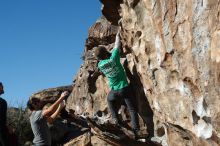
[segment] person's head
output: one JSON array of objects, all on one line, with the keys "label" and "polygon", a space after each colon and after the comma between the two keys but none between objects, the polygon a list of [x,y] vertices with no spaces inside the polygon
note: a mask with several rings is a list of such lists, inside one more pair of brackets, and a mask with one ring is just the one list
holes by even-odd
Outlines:
[{"label": "person's head", "polygon": [[97,46],[99,47],[95,47],[94,50],[94,55],[97,59],[101,60],[108,59],[110,56],[110,54],[104,46]]},{"label": "person's head", "polygon": [[41,102],[40,99],[36,98],[31,98],[33,99],[29,99],[27,103],[27,108],[31,110],[32,111],[36,110],[41,106]]},{"label": "person's head", "polygon": [[4,88],[2,82],[0,82],[0,95],[3,94],[4,94]]}]

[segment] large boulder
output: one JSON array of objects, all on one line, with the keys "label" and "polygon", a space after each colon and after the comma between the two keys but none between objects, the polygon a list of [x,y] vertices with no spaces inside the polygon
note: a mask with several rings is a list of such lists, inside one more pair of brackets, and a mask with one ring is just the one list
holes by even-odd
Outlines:
[{"label": "large boulder", "polygon": [[[145,143],[137,143],[130,139],[130,117],[125,105],[119,107],[119,113],[127,128],[115,129],[112,125],[108,125],[108,121],[111,117],[106,101],[106,97],[110,89],[107,84],[107,80],[97,69],[97,60],[93,55],[94,47],[102,45],[111,50],[115,40],[115,36],[119,27],[118,22],[121,18],[121,37],[122,47],[121,60],[127,74],[128,79],[135,94],[135,98],[137,103],[141,129],[142,133],[147,132],[156,137],[151,138],[164,146],[216,146],[220,145],[220,83],[220,45],[218,39],[220,35],[220,5],[219,0],[201,0],[193,1],[187,0],[183,1],[173,0],[153,0],[149,1],[143,0],[101,0],[103,5],[102,10],[103,16],[89,29],[89,33],[86,42],[83,57],[84,61],[74,79],[74,83],[70,90],[73,90],[67,100],[67,105],[66,110],[72,115],[78,115],[89,124],[91,131],[69,142],[68,145],[112,145],[123,146],[124,144],[131,145],[158,145],[149,141]],[[57,96],[61,93],[56,91],[52,94],[46,94],[45,99],[50,99],[55,92]],[[38,98],[38,93],[34,96]],[[43,97],[40,93],[39,97]]]},{"label": "large boulder", "polygon": [[[93,48],[99,45],[103,45],[111,49],[117,29],[117,21],[122,17],[121,31],[123,53],[121,55],[124,59],[123,63],[130,82],[134,90],[136,96],[139,114],[142,120],[140,124],[143,129],[147,126],[150,131],[154,131],[157,141],[164,145],[174,146],[179,145],[220,145],[220,129],[219,125],[220,121],[220,89],[220,57],[218,36],[220,36],[219,14],[220,10],[219,1],[211,0],[184,1],[170,0],[154,0],[150,1],[142,0],[122,0],[124,1],[112,0],[109,2],[103,0],[103,13],[106,19],[103,17],[99,20],[90,28],[88,38],[85,45],[84,56],[84,62],[74,80],[73,90],[68,100],[67,110],[73,110],[76,114],[94,116],[101,112],[101,118],[104,122],[108,117],[109,113],[106,101],[106,96],[109,91],[106,78],[97,71],[97,62],[93,55]],[[129,120],[125,110],[122,114],[125,120]]]}]

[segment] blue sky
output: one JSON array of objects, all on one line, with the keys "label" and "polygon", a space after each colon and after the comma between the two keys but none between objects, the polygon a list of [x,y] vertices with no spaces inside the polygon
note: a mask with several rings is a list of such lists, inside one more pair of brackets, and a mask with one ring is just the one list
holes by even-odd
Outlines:
[{"label": "blue sky", "polygon": [[16,106],[23,104],[24,106],[28,98],[31,94],[40,90],[65,85],[70,85],[82,62],[80,58],[83,52],[85,40],[87,37],[89,28],[101,15],[101,3],[97,0],[78,1],[72,0],[2,0],[0,3],[0,79],[3,83],[5,88],[5,94],[1,96],[6,99],[9,105]]}]

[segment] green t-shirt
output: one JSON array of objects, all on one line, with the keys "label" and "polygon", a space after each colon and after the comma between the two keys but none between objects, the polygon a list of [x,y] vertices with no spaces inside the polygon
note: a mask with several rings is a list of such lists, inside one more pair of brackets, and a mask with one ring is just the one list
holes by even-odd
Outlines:
[{"label": "green t-shirt", "polygon": [[118,48],[114,48],[112,52],[111,57],[108,59],[102,60],[98,63],[98,67],[104,74],[108,79],[110,88],[114,90],[118,90],[123,88],[127,86],[128,86],[128,82],[126,76],[126,74],[122,65],[120,62],[120,54]]}]

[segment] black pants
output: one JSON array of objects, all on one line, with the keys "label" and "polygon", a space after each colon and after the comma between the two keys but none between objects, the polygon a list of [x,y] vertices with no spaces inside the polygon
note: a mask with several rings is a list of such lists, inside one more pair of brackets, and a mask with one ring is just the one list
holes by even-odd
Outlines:
[{"label": "black pants", "polygon": [[0,98],[0,135],[4,142],[4,145],[7,146],[8,146],[7,131],[6,123],[7,115],[7,102],[2,98]]},{"label": "black pants", "polygon": [[115,106],[117,101],[124,100],[128,108],[131,118],[131,122],[133,130],[139,130],[139,124],[137,111],[134,105],[135,105],[133,99],[134,98],[132,89],[128,86],[119,90],[111,90],[108,95],[107,99],[109,108],[113,118],[119,121],[119,120],[116,107]]}]

